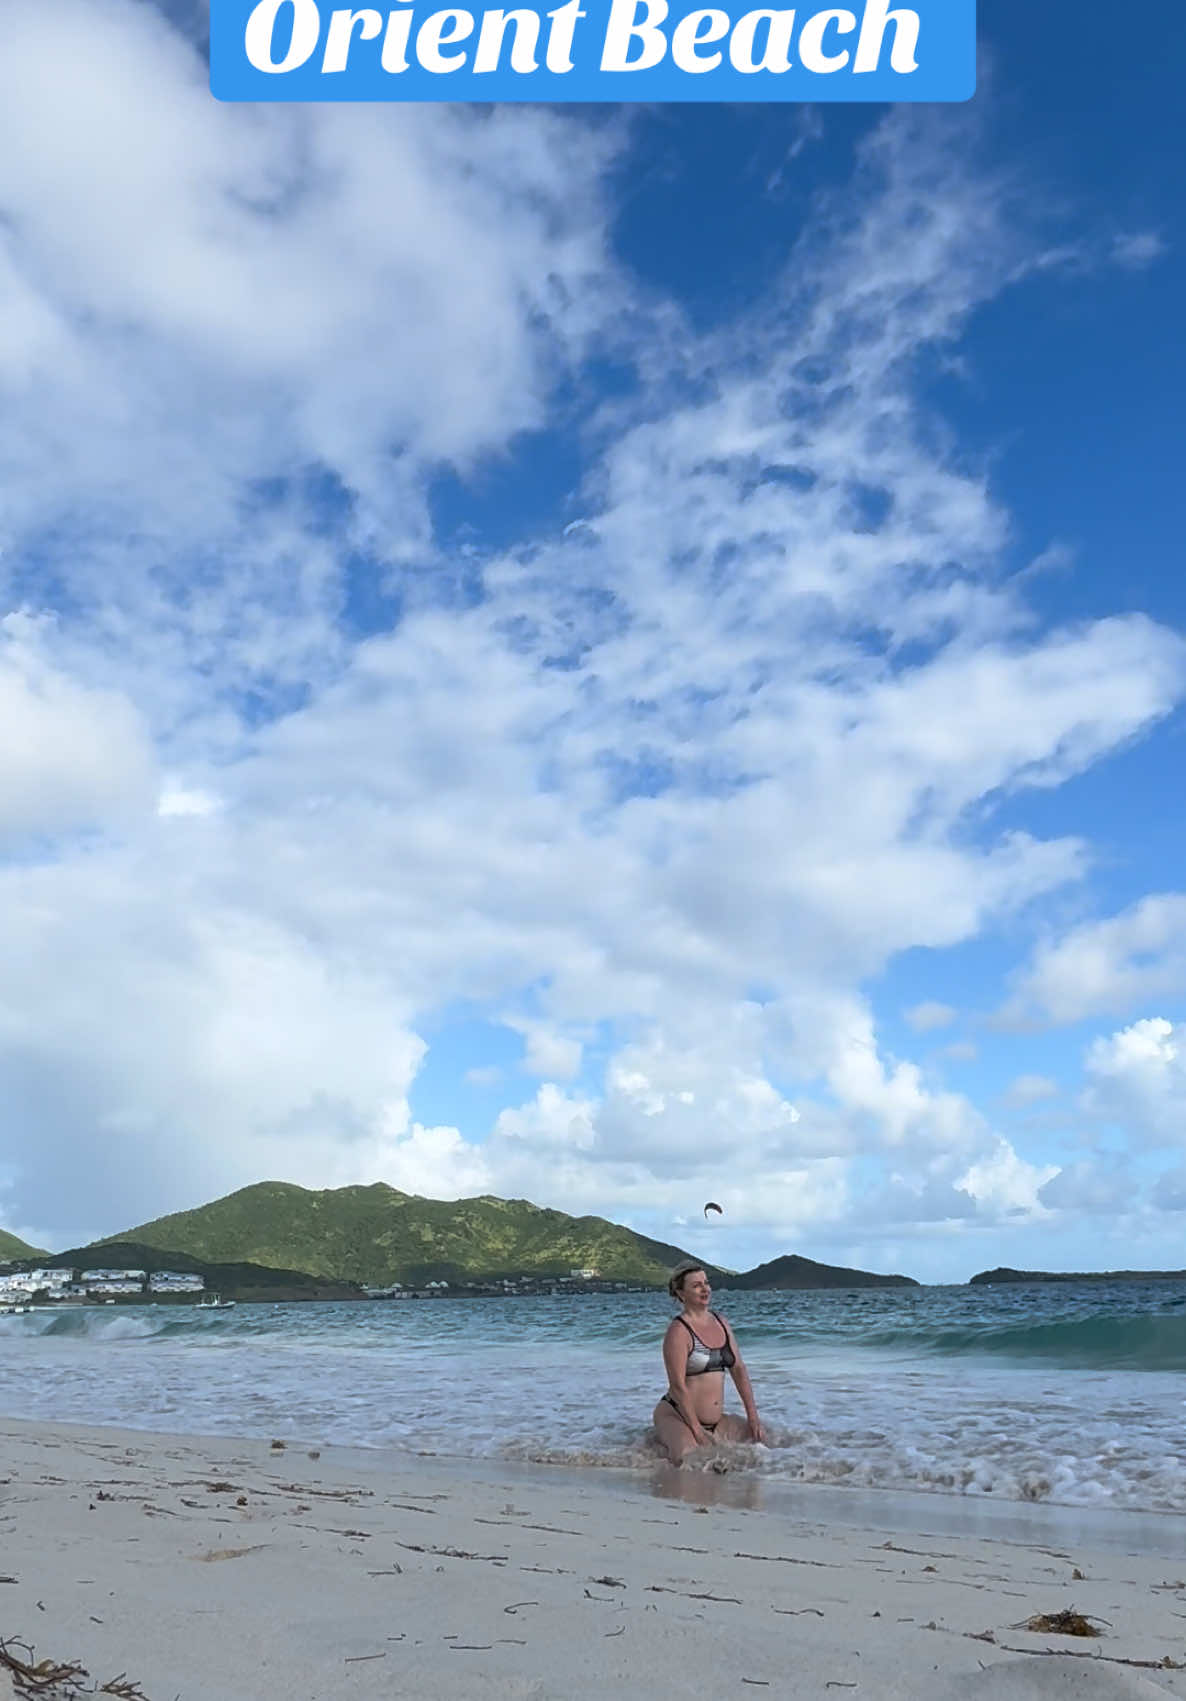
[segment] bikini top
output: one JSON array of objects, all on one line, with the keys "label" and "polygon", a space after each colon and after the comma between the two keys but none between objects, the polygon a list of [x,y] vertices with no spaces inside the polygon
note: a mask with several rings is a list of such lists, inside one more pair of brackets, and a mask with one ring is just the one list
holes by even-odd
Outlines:
[{"label": "bikini top", "polygon": [[[687,1329],[693,1344],[689,1349],[686,1367],[686,1375],[696,1375],[712,1371],[719,1372],[732,1368],[736,1361],[735,1355],[729,1342],[727,1329],[725,1342],[719,1347],[709,1347],[702,1342],[682,1316],[678,1320]],[[724,1326],[723,1321],[716,1312],[711,1312],[712,1316]]]}]

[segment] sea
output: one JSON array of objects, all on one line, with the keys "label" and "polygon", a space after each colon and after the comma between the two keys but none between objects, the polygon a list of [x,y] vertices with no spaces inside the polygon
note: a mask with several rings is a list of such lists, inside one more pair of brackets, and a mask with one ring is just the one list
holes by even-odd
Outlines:
[{"label": "sea", "polygon": [[[384,1449],[443,1458],[512,1460],[557,1466],[653,1473],[659,1461],[649,1419],[664,1385],[659,1344],[673,1309],[663,1294],[623,1293],[273,1304],[204,1311],[165,1305],[52,1308],[0,1319],[0,1413],[13,1418],[121,1426],[176,1434],[244,1436]],[[753,1380],[768,1445],[728,1448],[728,1469],[775,1483],[803,1483],[1163,1513],[1186,1513],[1186,1282],[1121,1282],[1019,1286],[727,1293],[715,1302],[733,1325]],[[692,1468],[713,1468],[708,1454]]]}]

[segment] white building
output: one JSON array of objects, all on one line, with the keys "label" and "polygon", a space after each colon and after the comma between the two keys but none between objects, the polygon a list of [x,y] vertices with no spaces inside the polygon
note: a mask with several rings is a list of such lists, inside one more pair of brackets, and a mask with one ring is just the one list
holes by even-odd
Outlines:
[{"label": "white building", "polygon": [[171,1292],[194,1292],[203,1291],[205,1287],[205,1280],[200,1274],[184,1272],[158,1271],[149,1276],[149,1291],[154,1293]]},{"label": "white building", "polygon": [[59,1297],[68,1287],[74,1274],[71,1269],[39,1269],[26,1272],[19,1272],[0,1277],[0,1293],[30,1295],[39,1291],[46,1291],[50,1297]]}]

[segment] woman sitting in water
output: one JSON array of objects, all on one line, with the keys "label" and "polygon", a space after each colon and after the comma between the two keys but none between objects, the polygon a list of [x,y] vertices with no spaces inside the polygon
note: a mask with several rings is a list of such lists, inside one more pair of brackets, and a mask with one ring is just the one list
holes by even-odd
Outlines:
[{"label": "woman sitting in water", "polygon": [[[680,1464],[689,1450],[716,1440],[760,1442],[764,1440],[750,1381],[730,1326],[715,1312],[709,1310],[712,1291],[703,1267],[690,1261],[678,1265],[669,1279],[668,1292],[684,1309],[668,1328],[662,1346],[669,1387],[654,1410],[654,1423],[659,1439],[674,1464]],[[723,1413],[724,1371],[731,1374],[745,1409],[746,1419]]]}]

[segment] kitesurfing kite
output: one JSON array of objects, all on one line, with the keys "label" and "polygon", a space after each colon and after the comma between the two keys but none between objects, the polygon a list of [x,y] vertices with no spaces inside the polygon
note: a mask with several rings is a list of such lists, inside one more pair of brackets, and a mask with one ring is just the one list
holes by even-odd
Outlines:
[{"label": "kitesurfing kite", "polygon": [[704,1209],[704,1214],[706,1218],[710,1211],[715,1212],[718,1214],[723,1214],[722,1207],[717,1203],[710,1201],[705,1204]]}]

